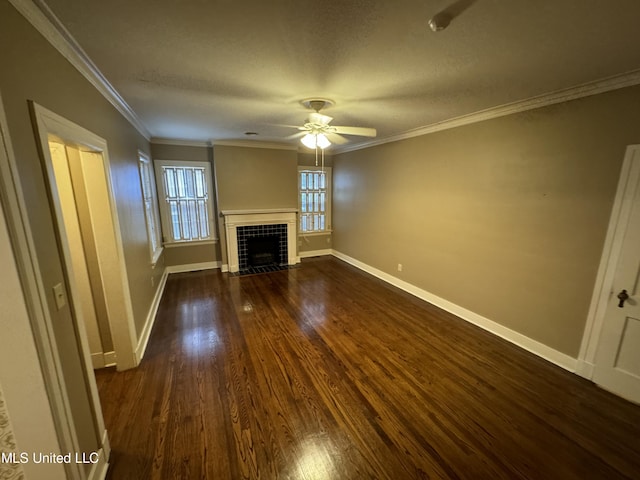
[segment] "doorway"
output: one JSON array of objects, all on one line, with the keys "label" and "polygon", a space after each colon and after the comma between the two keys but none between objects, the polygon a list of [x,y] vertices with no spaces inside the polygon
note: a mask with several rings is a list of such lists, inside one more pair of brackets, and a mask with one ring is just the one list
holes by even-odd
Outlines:
[{"label": "doorway", "polygon": [[103,173],[100,168],[102,161],[99,155],[83,152],[80,148],[57,141],[49,140],[49,147],[67,240],[69,244],[70,263],[78,297],[76,300],[81,316],[76,319],[84,322],[93,369],[115,365],[115,354],[113,347],[108,311],[96,237],[97,233],[112,226],[108,208],[108,194]]},{"label": "doorway", "polygon": [[37,126],[48,183],[70,295],[70,302],[77,329],[81,332],[78,336],[88,369],[113,364],[121,371],[138,365],[135,353],[136,335],[117,212],[110,180],[109,156],[106,141],[85,129],[34,103],[33,110]]},{"label": "doorway", "polygon": [[583,369],[582,373],[603,388],[640,405],[640,145],[628,146],[623,165],[595,289],[589,321],[585,333],[581,355]]}]

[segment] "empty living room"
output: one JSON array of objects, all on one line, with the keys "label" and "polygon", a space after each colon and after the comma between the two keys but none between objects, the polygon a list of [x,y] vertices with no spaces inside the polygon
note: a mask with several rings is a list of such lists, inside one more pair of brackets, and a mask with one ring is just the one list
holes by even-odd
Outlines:
[{"label": "empty living room", "polygon": [[284,479],[639,479],[640,469],[640,51],[636,46],[640,4],[634,0],[545,2],[473,0],[303,2],[0,0],[0,187],[0,307],[0,478],[9,480]]}]

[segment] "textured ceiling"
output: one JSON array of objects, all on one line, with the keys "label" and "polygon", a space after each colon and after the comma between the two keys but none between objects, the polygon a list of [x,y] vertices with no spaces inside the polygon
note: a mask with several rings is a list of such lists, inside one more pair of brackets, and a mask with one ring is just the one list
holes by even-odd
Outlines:
[{"label": "textured ceiling", "polygon": [[[199,141],[246,140],[245,131],[259,132],[252,140],[281,141],[296,130],[285,125],[302,125],[308,112],[298,101],[312,96],[332,99],[336,105],[322,112],[335,118],[333,124],[375,127],[382,139],[467,114],[639,69],[638,27],[640,0],[425,0],[421,1],[335,0],[308,2],[289,0],[45,0],[49,7],[143,122],[154,137]],[[427,27],[429,18],[444,10],[456,15],[448,28],[435,34]],[[350,136],[352,143],[366,140]]]}]

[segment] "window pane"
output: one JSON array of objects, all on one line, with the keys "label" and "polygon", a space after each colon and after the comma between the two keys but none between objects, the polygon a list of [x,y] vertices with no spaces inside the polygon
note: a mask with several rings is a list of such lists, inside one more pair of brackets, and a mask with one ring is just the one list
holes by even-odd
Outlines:
[{"label": "window pane", "polygon": [[176,201],[170,201],[170,207],[172,226],[172,237],[174,241],[180,239],[180,218],[179,213],[178,206]]},{"label": "window pane", "polygon": [[204,180],[203,175],[203,171],[201,170],[197,170],[195,180],[196,178],[196,196],[199,198],[204,197],[205,193]]},{"label": "window pane", "polygon": [[209,235],[209,222],[206,205],[206,201],[201,200],[197,203],[199,203],[199,213],[200,235],[201,238],[207,238]]},{"label": "window pane", "polygon": [[168,197],[174,198],[176,195],[175,184],[176,186],[175,170],[168,168],[164,169],[165,177],[165,181],[166,193]]}]

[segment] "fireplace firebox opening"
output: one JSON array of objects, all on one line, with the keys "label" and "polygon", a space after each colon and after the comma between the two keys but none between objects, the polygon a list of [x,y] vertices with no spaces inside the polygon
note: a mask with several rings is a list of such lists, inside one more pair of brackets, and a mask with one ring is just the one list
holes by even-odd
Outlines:
[{"label": "fireplace firebox opening", "polygon": [[262,224],[258,225],[237,226],[238,271],[247,271],[256,268],[277,266],[288,265],[288,238],[287,234],[288,230],[287,224]]},{"label": "fireplace firebox opening", "polygon": [[247,253],[248,267],[257,267],[273,265],[280,265],[282,262],[280,258],[280,235],[264,235],[247,238]]}]

